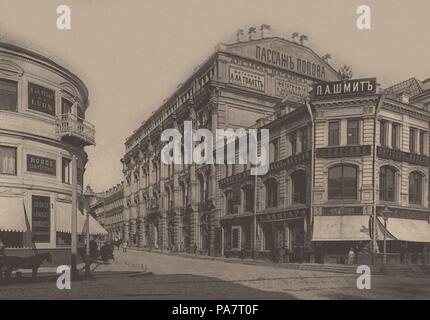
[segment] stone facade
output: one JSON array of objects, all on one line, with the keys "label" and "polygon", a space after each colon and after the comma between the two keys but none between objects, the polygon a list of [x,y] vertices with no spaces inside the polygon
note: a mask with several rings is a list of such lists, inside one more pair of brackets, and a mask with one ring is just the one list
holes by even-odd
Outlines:
[{"label": "stone facade", "polygon": [[[0,43],[0,78],[1,86],[0,109],[0,206],[2,210],[0,216],[0,236],[7,247],[29,247],[34,245],[38,248],[51,249],[70,245],[70,232],[72,188],[72,158],[77,157],[77,175],[78,191],[82,194],[83,178],[87,157],[84,147],[95,144],[95,127],[84,119],[88,104],[88,90],[85,85],[76,75],[49,59],[27,49],[6,43]],[[80,198],[79,209],[83,210],[83,202]]]},{"label": "stone facade", "polygon": [[161,132],[165,129],[174,128],[183,133],[184,121],[191,121],[194,129],[204,128],[209,130],[215,135],[215,129],[227,129],[246,128],[254,125],[257,120],[273,114],[278,103],[288,95],[301,99],[308,94],[309,86],[318,79],[333,81],[338,79],[338,74],[323,60],[309,48],[287,40],[276,37],[226,45],[219,45],[214,53],[183,85],[147,120],[126,140],[126,153],[123,159],[125,206],[124,236],[132,245],[167,250],[194,252],[212,255],[224,255],[225,231],[221,223],[224,212],[224,194],[219,185],[220,180],[228,175],[241,173],[243,166],[230,166],[210,164],[204,165],[190,165],[184,164],[166,165],[160,162],[160,153],[164,145],[161,141]]}]

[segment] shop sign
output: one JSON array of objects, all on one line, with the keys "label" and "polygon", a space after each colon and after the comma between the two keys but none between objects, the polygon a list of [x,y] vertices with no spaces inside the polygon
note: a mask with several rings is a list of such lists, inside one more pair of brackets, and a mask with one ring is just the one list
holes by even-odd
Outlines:
[{"label": "shop sign", "polygon": [[35,84],[30,82],[28,84],[28,108],[33,110],[54,116],[56,115],[55,108],[55,91]]},{"label": "shop sign", "polygon": [[359,206],[355,206],[353,207],[323,207],[322,211],[322,215],[325,216],[337,216],[356,215],[362,215],[363,213],[363,207]]},{"label": "shop sign", "polygon": [[47,158],[29,154],[27,156],[27,171],[31,172],[35,172],[45,174],[56,176],[56,160],[54,159]]},{"label": "shop sign", "polygon": [[371,146],[369,145],[362,145],[358,146],[353,146],[337,147],[317,148],[316,151],[316,156],[319,158],[328,158],[349,157],[353,157],[370,155],[371,153]]},{"label": "shop sign", "polygon": [[347,80],[324,83],[315,83],[313,86],[313,97],[317,99],[326,98],[342,97],[347,96],[357,96],[365,94],[372,94],[376,93],[376,78],[366,78],[360,79]]},{"label": "shop sign", "polygon": [[49,243],[50,241],[51,212],[50,207],[50,197],[40,196],[32,196],[32,232],[33,242],[38,243]]},{"label": "shop sign", "polygon": [[297,210],[282,211],[284,212],[269,213],[258,216],[258,220],[261,222],[272,221],[279,221],[294,218],[298,218],[305,217],[306,209],[295,209]]},{"label": "shop sign", "polygon": [[276,79],[275,84],[275,94],[277,97],[285,99],[286,98],[289,100],[297,102],[302,102],[308,98],[309,93],[309,89],[306,83],[302,83],[281,79]]},{"label": "shop sign", "polygon": [[229,67],[229,82],[240,86],[259,91],[264,93],[265,89],[265,76],[261,74],[256,73],[247,71],[233,67]]}]

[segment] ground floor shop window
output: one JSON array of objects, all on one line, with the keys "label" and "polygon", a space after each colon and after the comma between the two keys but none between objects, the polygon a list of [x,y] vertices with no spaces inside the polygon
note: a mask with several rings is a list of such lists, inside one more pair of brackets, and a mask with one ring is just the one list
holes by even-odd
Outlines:
[{"label": "ground floor shop window", "polygon": [[22,248],[24,245],[24,233],[20,232],[0,232],[0,238],[6,248]]},{"label": "ground floor shop window", "polygon": [[69,233],[58,232],[56,233],[56,237],[57,245],[60,246],[66,246],[71,245],[71,234]]},{"label": "ground floor shop window", "polygon": [[231,246],[232,250],[240,250],[241,248],[241,228],[240,226],[239,226],[232,227],[231,232],[232,232],[231,241]]}]

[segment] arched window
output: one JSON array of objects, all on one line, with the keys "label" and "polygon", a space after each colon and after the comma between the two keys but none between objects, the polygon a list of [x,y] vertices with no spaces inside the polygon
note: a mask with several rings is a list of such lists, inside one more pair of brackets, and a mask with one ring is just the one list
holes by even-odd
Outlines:
[{"label": "arched window", "polygon": [[380,188],[380,200],[387,201],[395,201],[396,183],[395,178],[396,174],[396,170],[393,168],[389,166],[384,166],[380,168],[379,180]]},{"label": "arched window", "polygon": [[328,198],[337,200],[350,199],[357,199],[357,167],[352,165],[344,164],[340,164],[342,165],[337,165],[329,169],[328,176]]},{"label": "arched window", "polygon": [[414,204],[421,205],[422,204],[423,178],[422,174],[416,171],[413,171],[409,176],[409,202],[410,204]]},{"label": "arched window", "polygon": [[270,179],[265,183],[266,187],[266,207],[269,208],[273,208],[278,206],[278,182],[274,178]]},{"label": "arched window", "polygon": [[305,204],[306,202],[306,174],[303,170],[298,170],[291,174],[292,188],[292,203],[296,203]]}]

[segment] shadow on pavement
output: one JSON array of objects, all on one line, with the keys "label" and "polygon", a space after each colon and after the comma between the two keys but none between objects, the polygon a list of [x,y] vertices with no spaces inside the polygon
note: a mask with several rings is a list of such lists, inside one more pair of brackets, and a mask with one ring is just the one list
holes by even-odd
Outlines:
[{"label": "shadow on pavement", "polygon": [[221,280],[217,278],[185,274],[156,275],[148,272],[100,272],[93,273],[90,277],[72,283],[72,290],[58,290],[56,286],[57,275],[41,275],[34,280],[30,278],[14,279],[8,283],[1,285],[0,298],[5,299],[14,299],[18,297],[22,299],[127,299],[131,300],[150,299],[190,300],[199,299],[203,300],[222,299],[246,299],[251,300],[262,299],[287,300],[295,298],[287,293],[270,292],[251,288],[238,282]]}]

